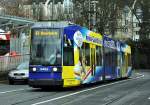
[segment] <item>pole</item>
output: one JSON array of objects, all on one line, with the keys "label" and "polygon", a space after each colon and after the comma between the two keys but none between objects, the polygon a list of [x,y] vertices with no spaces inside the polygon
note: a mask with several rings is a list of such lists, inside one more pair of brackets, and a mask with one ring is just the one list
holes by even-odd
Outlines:
[{"label": "pole", "polygon": [[95,26],[96,24],[97,18],[96,13],[97,5],[98,1],[94,0],[96,1],[92,1],[92,2],[94,5],[94,11],[93,20],[93,24],[94,28],[93,29],[95,30],[92,30],[96,32],[97,31]]},{"label": "pole", "polygon": [[132,40],[135,40],[135,36],[133,32],[134,28],[133,21],[133,11],[131,14],[132,17],[130,18],[132,18],[131,23],[132,21],[131,25],[132,23],[132,32],[131,30],[132,34]]},{"label": "pole", "polygon": [[52,19],[53,21],[54,13],[54,0],[52,2]]},{"label": "pole", "polygon": [[89,27],[90,30],[90,19],[91,21],[90,16],[91,14],[90,13],[91,9],[90,8],[91,0],[89,0],[89,25],[88,23]]}]

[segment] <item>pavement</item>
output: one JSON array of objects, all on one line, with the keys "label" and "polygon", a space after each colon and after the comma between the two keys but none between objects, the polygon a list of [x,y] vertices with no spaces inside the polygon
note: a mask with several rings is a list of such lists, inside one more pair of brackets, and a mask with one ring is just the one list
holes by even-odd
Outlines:
[{"label": "pavement", "polygon": [[18,83],[14,85],[8,85],[8,81],[0,81],[0,105],[150,105],[150,71],[144,71],[138,70],[138,72],[133,72],[133,74],[131,78],[127,79],[119,80],[108,82],[99,83],[91,85],[77,87],[64,89],[60,88],[52,88],[48,90],[35,89],[30,87],[26,84]]}]

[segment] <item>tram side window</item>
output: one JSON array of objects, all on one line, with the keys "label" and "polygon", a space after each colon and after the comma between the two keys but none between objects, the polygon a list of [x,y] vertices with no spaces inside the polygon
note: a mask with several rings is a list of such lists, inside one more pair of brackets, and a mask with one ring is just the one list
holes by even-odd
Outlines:
[{"label": "tram side window", "polygon": [[131,54],[128,54],[128,66],[131,66],[132,65],[131,58]]},{"label": "tram side window", "polygon": [[117,65],[117,50],[113,49],[112,48],[113,53],[112,51],[112,60],[111,64],[112,62],[112,67],[113,73],[115,73],[115,69]]},{"label": "tram side window", "polygon": [[102,64],[102,48],[100,46],[96,46],[96,63],[97,61],[96,65],[98,66],[101,66]]},{"label": "tram side window", "polygon": [[105,47],[105,51],[104,55],[105,53],[104,62],[105,66],[110,66],[110,59],[111,61],[110,56],[110,48]]},{"label": "tram side window", "polygon": [[114,62],[116,58],[115,57],[113,50],[114,49],[108,48],[106,46],[105,51],[105,56],[104,61],[106,66],[108,66],[112,68],[116,63]]},{"label": "tram side window", "polygon": [[125,66],[125,54],[126,53],[122,52],[122,65]]},{"label": "tram side window", "polygon": [[63,51],[63,65],[66,66],[73,66],[74,64],[74,54],[73,41],[68,42],[72,44],[68,44],[67,46],[64,46]]},{"label": "tram side window", "polygon": [[112,57],[113,56],[112,62],[114,67],[118,66],[117,65],[117,51],[113,49]]},{"label": "tram side window", "polygon": [[113,53],[111,48],[109,48],[109,52],[110,50],[109,55],[109,64],[111,68],[113,66],[112,61],[113,63],[112,59],[113,61]]},{"label": "tram side window", "polygon": [[82,47],[83,53],[84,58],[85,56],[85,62],[86,66],[90,66],[90,48],[89,43],[83,43]]},{"label": "tram side window", "polygon": [[119,66],[120,68],[121,64],[121,55],[119,51],[117,54],[117,66]]},{"label": "tram side window", "polygon": [[107,49],[108,48],[104,47],[104,65],[107,66],[108,64],[108,58],[107,60],[108,56]]}]

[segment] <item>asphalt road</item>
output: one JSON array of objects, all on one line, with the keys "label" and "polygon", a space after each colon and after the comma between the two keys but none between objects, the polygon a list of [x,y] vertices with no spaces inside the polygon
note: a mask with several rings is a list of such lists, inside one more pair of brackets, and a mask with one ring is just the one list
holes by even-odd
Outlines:
[{"label": "asphalt road", "polygon": [[144,71],[145,72],[134,73],[132,77],[133,78],[128,79],[110,82],[100,83],[89,86],[85,86],[73,88],[63,89],[53,88],[49,90],[34,89],[25,85],[19,83],[15,85],[8,85],[8,83],[4,81],[0,81],[0,105],[150,105],[150,72]]}]

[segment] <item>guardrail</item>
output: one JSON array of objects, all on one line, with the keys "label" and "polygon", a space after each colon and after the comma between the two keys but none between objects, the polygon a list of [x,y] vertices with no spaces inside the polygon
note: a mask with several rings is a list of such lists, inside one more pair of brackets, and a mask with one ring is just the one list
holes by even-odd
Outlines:
[{"label": "guardrail", "polygon": [[9,56],[0,56],[0,72],[6,72],[15,68],[21,63],[27,61],[29,61],[29,54],[23,54],[25,55],[21,55]]}]

